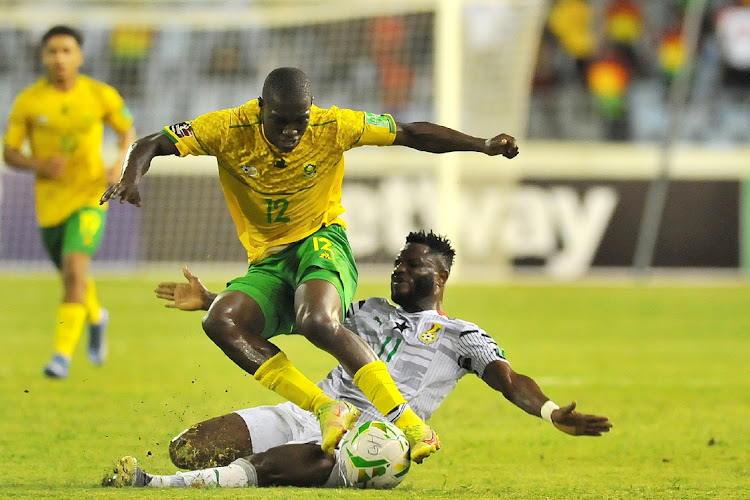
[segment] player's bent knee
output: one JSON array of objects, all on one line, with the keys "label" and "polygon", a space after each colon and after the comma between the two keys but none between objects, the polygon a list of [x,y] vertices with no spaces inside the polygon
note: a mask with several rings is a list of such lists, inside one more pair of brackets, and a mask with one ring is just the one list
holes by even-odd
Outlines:
[{"label": "player's bent knee", "polygon": [[210,339],[220,346],[233,342],[238,336],[259,335],[263,332],[265,321],[262,311],[255,301],[243,293],[234,291],[221,294],[214,302],[202,320],[202,324],[204,331]]},{"label": "player's bent knee", "polygon": [[232,320],[226,316],[211,311],[204,316],[202,322],[202,326],[204,331],[211,340],[218,344],[220,344],[225,341],[230,331],[233,324]]},{"label": "player's bent knee", "polygon": [[325,342],[333,338],[339,330],[340,323],[337,319],[332,317],[323,311],[309,311],[305,313],[297,315],[296,322],[299,332],[314,343]]}]

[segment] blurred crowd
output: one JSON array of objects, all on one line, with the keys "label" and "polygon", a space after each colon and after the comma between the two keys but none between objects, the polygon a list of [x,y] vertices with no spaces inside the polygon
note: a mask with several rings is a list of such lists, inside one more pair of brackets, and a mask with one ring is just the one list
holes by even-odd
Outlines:
[{"label": "blurred crowd", "polygon": [[[360,109],[394,113],[402,120],[434,120],[433,84],[434,62],[434,13],[425,12],[385,17],[364,17],[298,26],[208,30],[164,24],[158,28],[124,25],[78,27],[84,32],[85,73],[115,85],[124,96],[142,132],[215,109],[233,106],[257,96],[266,72],[279,65],[300,65],[314,81],[317,105],[345,104]],[[684,67],[686,54],[682,26],[689,0],[550,0],[531,85],[527,138],[593,141],[657,141],[664,137],[667,124],[667,96],[676,72]],[[713,143],[747,143],[750,138],[750,0],[710,0],[702,26],[690,87],[689,104],[682,123],[680,139]],[[37,51],[40,33],[49,26],[39,26],[38,30],[0,27],[0,115],[7,116],[14,94],[42,74]],[[467,37],[472,35],[472,26],[466,26]]]},{"label": "blurred crowd", "polygon": [[[548,139],[595,139],[615,141],[657,141],[664,137],[667,120],[668,92],[677,72],[686,67],[686,52],[683,22],[690,2],[685,0],[646,1],[626,0],[595,1],[575,0],[556,0],[552,3],[541,42],[532,87],[532,106],[529,136]],[[703,18],[691,77],[688,104],[680,124],[680,140],[715,143],[747,143],[750,138],[750,0],[716,0],[708,2]]]},{"label": "blurred crowd", "polygon": [[[407,119],[417,117],[427,119],[432,111],[433,13],[364,18],[289,27],[257,27],[209,30],[168,24],[157,29],[145,26],[115,25],[110,27],[78,26],[83,33],[85,61],[81,71],[117,87],[133,113],[139,130],[155,130],[175,121],[189,119],[212,110],[236,106],[259,95],[265,75],[274,67],[291,65],[303,67],[315,85],[316,105],[329,105],[346,103],[356,108],[396,113]],[[7,116],[14,94],[44,73],[38,55],[39,36],[49,26],[45,25],[36,30],[0,29],[0,115]]]}]

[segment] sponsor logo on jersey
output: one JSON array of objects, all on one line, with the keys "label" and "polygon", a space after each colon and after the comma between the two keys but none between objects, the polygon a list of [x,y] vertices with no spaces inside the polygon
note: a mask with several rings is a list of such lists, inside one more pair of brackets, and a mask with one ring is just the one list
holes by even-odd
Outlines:
[{"label": "sponsor logo on jersey", "polygon": [[319,255],[319,258],[326,259],[332,261],[333,259],[329,253],[328,252],[324,252]]},{"label": "sponsor logo on jersey", "polygon": [[178,138],[183,138],[194,135],[190,123],[186,122],[180,122],[182,123],[175,124],[168,127],[169,130]]},{"label": "sponsor logo on jersey", "polygon": [[317,166],[314,164],[307,164],[303,169],[303,174],[305,178],[312,178],[316,176],[317,174]]},{"label": "sponsor logo on jersey", "polygon": [[438,333],[443,327],[443,325],[439,323],[433,323],[431,328],[419,334],[419,339],[423,342],[427,344],[433,343],[437,338]]}]

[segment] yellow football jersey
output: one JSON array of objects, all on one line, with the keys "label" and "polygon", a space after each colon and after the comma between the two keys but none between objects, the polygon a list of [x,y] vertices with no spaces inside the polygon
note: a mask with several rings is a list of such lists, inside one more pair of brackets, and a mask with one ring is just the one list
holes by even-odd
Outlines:
[{"label": "yellow football jersey", "polygon": [[13,104],[4,141],[5,146],[20,150],[28,138],[32,155],[40,160],[63,155],[66,161],[60,180],[54,180],[37,178],[35,185],[37,215],[40,226],[49,227],[60,224],[72,213],[85,206],[98,206],[99,198],[107,186],[106,176],[101,152],[104,122],[119,133],[124,133],[133,125],[133,119],[122,98],[113,87],[83,75],[79,75],[71,91],[62,92],[54,88],[45,76],[20,93]]},{"label": "yellow football jersey", "polygon": [[361,145],[391,145],[395,139],[396,127],[393,117],[337,108],[323,109],[312,105],[309,125],[297,147],[291,153],[282,153],[265,138],[257,99],[236,108],[207,113],[192,121],[165,127],[164,131],[174,142],[181,155],[210,155],[217,158],[221,185],[240,240],[247,250],[249,262],[254,263],[266,256],[269,249],[297,241],[330,224],[344,224],[340,217],[344,210],[341,204],[341,192],[344,170],[343,152]]}]

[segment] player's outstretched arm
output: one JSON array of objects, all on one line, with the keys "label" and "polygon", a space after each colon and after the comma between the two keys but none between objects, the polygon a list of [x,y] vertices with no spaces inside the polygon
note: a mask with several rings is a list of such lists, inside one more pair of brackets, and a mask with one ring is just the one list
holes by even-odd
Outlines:
[{"label": "player's outstretched arm", "polygon": [[127,202],[140,207],[142,205],[138,188],[138,184],[142,176],[148,171],[152,159],[157,156],[178,155],[179,153],[173,142],[163,132],[158,132],[139,139],[130,146],[124,161],[124,169],[119,182],[109,187],[101,197],[100,205],[111,199],[119,197],[121,204]]},{"label": "player's outstretched arm", "polygon": [[208,310],[216,295],[208,290],[202,283],[198,277],[192,274],[186,266],[183,266],[183,274],[187,280],[187,283],[168,282],[160,282],[154,291],[157,297],[169,301],[164,306],[168,308],[177,308],[185,311]]},{"label": "player's outstretched arm", "polygon": [[471,136],[447,127],[428,122],[420,122],[406,123],[396,122],[396,135],[393,145],[400,145],[423,151],[435,153],[441,153],[457,151],[469,151],[480,152],[491,156],[502,155],[508,158],[514,158],[519,152],[515,137],[502,133],[488,139]]},{"label": "player's outstretched arm", "polygon": [[[482,378],[490,387],[501,392],[511,402],[529,414],[549,419],[557,429],[568,434],[576,436],[582,435],[593,436],[599,436],[611,429],[612,424],[606,416],[582,414],[575,411],[576,403],[560,408],[554,405],[532,378],[515,372],[507,363],[500,361],[494,361],[488,365]],[[543,411],[546,405],[547,411]]]}]

